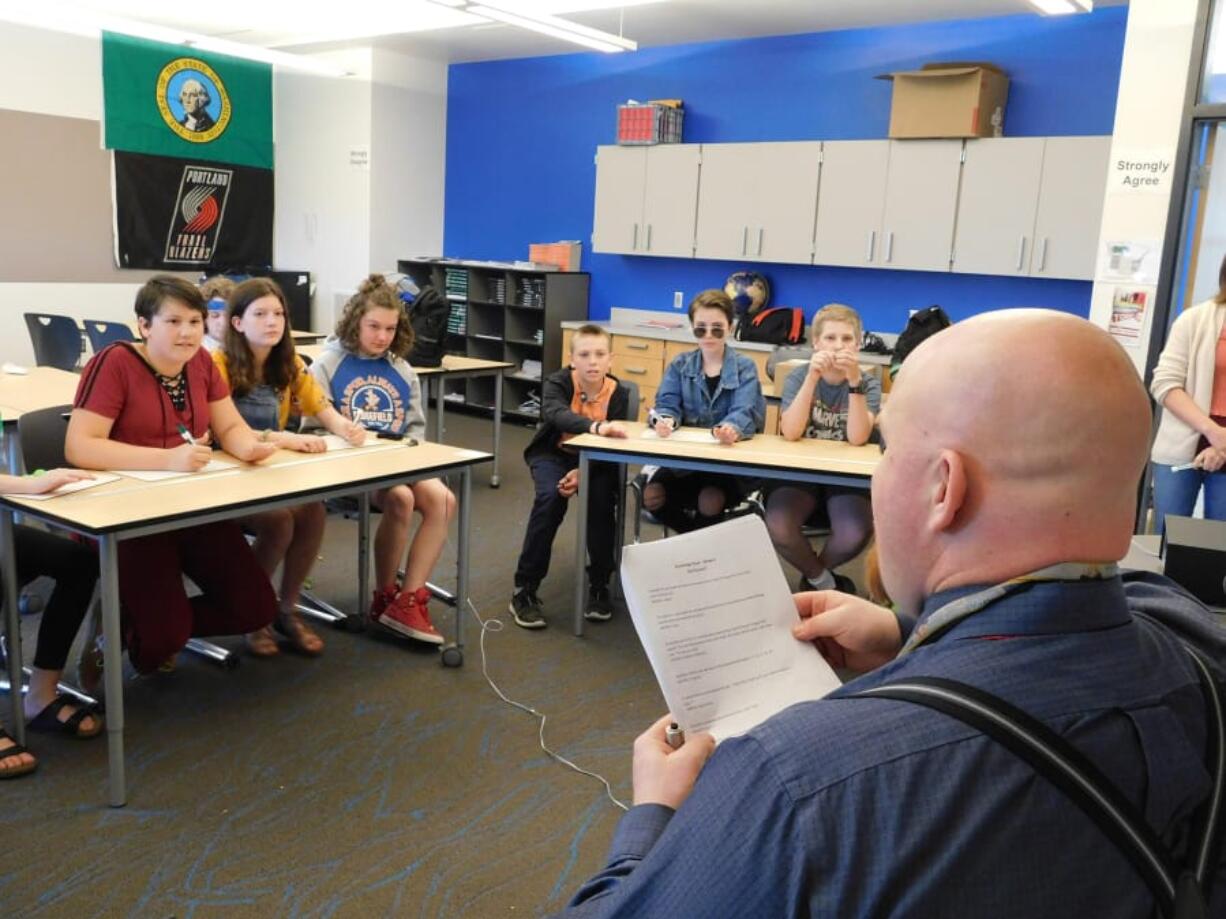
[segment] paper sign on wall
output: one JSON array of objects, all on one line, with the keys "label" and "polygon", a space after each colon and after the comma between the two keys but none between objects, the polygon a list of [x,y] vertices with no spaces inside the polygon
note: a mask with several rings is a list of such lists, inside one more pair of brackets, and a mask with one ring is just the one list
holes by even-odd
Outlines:
[{"label": "paper sign on wall", "polygon": [[1171,189],[1175,158],[1173,150],[1133,150],[1120,151],[1114,155],[1110,164],[1110,175],[1107,192],[1114,194],[1169,194]]},{"label": "paper sign on wall", "polygon": [[1116,287],[1113,292],[1112,309],[1108,332],[1123,345],[1132,345],[1138,342],[1144,327],[1146,310],[1149,299],[1149,292],[1143,289]]},{"label": "paper sign on wall", "polygon": [[1155,239],[1139,240],[1106,240],[1101,244],[1096,275],[1096,279],[1102,281],[1129,281],[1142,284],[1157,284],[1162,247],[1160,241]]},{"label": "paper sign on wall", "polygon": [[368,146],[354,146],[349,149],[348,161],[350,166],[356,169],[364,171],[369,170],[370,164],[370,150]]}]

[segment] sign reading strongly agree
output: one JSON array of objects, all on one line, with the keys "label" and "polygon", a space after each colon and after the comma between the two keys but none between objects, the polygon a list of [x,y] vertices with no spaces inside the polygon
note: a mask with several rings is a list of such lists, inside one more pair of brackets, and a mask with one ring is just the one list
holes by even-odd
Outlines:
[{"label": "sign reading strongly agree", "polygon": [[1168,194],[1172,186],[1174,159],[1173,151],[1124,151],[1112,159],[1108,191],[1115,193]]}]

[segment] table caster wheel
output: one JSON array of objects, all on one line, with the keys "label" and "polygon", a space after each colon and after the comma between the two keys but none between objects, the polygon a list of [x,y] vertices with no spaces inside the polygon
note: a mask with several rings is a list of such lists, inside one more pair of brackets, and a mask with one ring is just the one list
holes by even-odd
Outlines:
[{"label": "table caster wheel", "polygon": [[448,644],[440,647],[441,657],[441,662],[444,667],[453,668],[462,666],[463,660],[463,652],[456,644]]},{"label": "table caster wheel", "polygon": [[496,474],[491,476],[490,485],[491,488],[499,488],[500,484],[500,476]]}]

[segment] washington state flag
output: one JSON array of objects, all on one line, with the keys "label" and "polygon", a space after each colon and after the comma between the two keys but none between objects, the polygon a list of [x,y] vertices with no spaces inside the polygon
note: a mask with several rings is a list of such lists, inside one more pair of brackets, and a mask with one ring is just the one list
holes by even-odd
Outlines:
[{"label": "washington state flag", "polygon": [[113,150],[210,161],[268,169],[273,169],[272,114],[272,69],[270,65],[127,36],[103,32],[104,146]]}]

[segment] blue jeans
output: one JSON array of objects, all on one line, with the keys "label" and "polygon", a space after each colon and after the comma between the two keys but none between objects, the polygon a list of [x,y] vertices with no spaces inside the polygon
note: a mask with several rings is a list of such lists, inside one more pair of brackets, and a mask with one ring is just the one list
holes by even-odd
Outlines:
[{"label": "blue jeans", "polygon": [[1157,530],[1160,535],[1165,532],[1165,519],[1167,515],[1191,516],[1199,491],[1204,487],[1204,512],[1207,519],[1226,520],[1226,470],[1211,474],[1197,468],[1174,472],[1171,466],[1154,463],[1154,508]]}]

